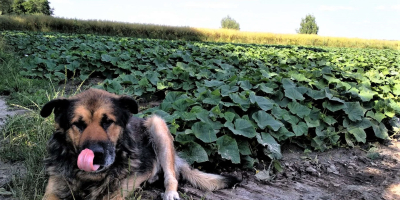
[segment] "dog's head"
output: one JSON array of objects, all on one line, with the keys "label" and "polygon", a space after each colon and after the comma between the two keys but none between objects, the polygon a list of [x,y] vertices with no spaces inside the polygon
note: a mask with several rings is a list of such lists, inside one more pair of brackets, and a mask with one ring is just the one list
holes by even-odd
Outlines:
[{"label": "dog's head", "polygon": [[90,172],[100,172],[106,169],[114,163],[116,154],[116,147],[118,140],[122,135],[124,129],[132,113],[136,114],[138,111],[138,104],[133,98],[126,96],[120,96],[112,94],[102,90],[94,89],[90,89],[68,99],[55,99],[44,105],[40,113],[42,117],[48,117],[54,110],[56,127],[57,131],[65,134],[66,142],[73,146],[74,150],[79,156],[77,161],[78,167],[82,170]]}]

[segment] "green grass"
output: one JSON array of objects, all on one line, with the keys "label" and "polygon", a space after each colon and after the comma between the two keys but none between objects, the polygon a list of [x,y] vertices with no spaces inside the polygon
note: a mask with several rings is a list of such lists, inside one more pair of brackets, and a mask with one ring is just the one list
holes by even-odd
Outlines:
[{"label": "green grass", "polygon": [[44,193],[44,189],[47,182],[44,170],[43,160],[46,154],[46,144],[52,132],[53,126],[51,120],[45,120],[36,112],[31,112],[28,114],[22,115],[18,115],[9,119],[1,132],[1,137],[2,137],[0,153],[2,159],[14,162],[21,162],[26,169],[25,172],[14,174],[13,179],[10,184],[8,189],[14,193],[14,197],[23,200],[28,200],[41,199]]}]

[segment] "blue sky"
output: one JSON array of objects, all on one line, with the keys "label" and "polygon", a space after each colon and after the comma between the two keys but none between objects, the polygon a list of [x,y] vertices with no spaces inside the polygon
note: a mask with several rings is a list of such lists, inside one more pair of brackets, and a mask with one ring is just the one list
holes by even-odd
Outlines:
[{"label": "blue sky", "polygon": [[241,31],[278,33],[289,33],[294,34],[296,29],[300,27],[300,20],[308,14],[313,14],[320,29],[318,35],[327,36],[373,39],[400,40],[400,0],[337,0],[333,1],[319,0],[276,0],[272,1],[264,0],[111,0],[49,0],[51,7],[55,9],[54,15],[58,17],[85,19],[94,19],[138,23],[145,23],[218,29],[222,18],[228,15],[239,22]]}]

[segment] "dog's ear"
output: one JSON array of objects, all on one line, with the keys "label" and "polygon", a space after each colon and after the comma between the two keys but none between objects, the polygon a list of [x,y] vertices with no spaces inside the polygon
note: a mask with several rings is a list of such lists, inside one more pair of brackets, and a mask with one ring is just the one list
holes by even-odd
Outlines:
[{"label": "dog's ear", "polygon": [[49,116],[52,113],[53,109],[55,114],[59,113],[65,110],[69,107],[70,103],[70,100],[66,99],[54,99],[44,105],[40,112],[40,115],[45,118]]},{"label": "dog's ear", "polygon": [[124,95],[117,100],[120,107],[126,109],[130,111],[131,113],[136,114],[138,113],[138,104],[134,98]]}]

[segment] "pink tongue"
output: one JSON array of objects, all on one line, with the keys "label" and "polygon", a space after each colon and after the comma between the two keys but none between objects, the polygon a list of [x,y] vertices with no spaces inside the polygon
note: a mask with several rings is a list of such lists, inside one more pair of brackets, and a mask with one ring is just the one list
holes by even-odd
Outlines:
[{"label": "pink tongue", "polygon": [[95,171],[101,166],[99,165],[93,165],[94,155],[93,151],[89,149],[85,149],[79,154],[77,164],[79,169],[83,170],[88,172]]}]

